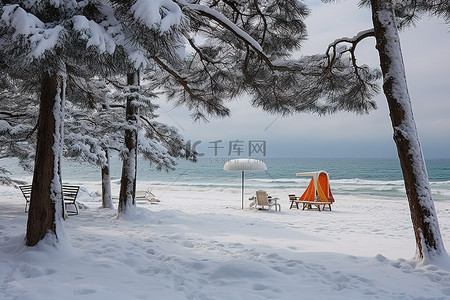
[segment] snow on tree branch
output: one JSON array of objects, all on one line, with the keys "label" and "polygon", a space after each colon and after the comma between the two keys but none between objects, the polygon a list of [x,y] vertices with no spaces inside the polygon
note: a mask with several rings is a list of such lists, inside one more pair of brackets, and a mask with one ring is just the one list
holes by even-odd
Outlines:
[{"label": "snow on tree branch", "polygon": [[20,39],[23,37],[27,37],[31,51],[31,56],[36,58],[44,54],[45,51],[53,49],[58,42],[59,36],[64,29],[61,25],[56,25],[53,27],[47,28],[44,23],[32,14],[28,13],[22,8],[17,5],[7,5],[3,7],[2,21],[16,31],[12,34],[13,39]]},{"label": "snow on tree branch", "polygon": [[[359,32],[358,34],[351,38],[346,37],[337,39],[328,46],[326,53],[328,59],[328,63],[329,69],[332,69],[337,57],[338,56],[344,54],[345,52],[349,52],[351,56],[352,63],[356,76],[362,80],[359,73],[359,68],[356,62],[355,50],[359,42],[368,37],[374,37],[374,28]],[[351,44],[349,48],[338,45],[345,43]]]},{"label": "snow on tree branch", "polygon": [[134,18],[140,21],[145,24],[148,28],[153,29],[158,29],[162,32],[166,32],[173,26],[179,25],[184,17],[180,8],[177,4],[170,0],[137,0],[131,7],[131,12],[134,16]]},{"label": "snow on tree branch", "polygon": [[222,26],[231,32],[239,39],[243,41],[253,49],[270,68],[273,68],[272,62],[270,60],[264,52],[260,44],[254,39],[250,35],[228,19],[223,15],[217,11],[206,6],[198,4],[192,4],[187,2],[183,0],[178,1],[186,7],[196,12],[200,15],[208,18],[215,21]]},{"label": "snow on tree branch", "polygon": [[191,4],[184,1],[179,1],[189,8],[197,12],[201,15],[206,16],[211,19],[217,22],[223,26],[230,30],[237,35],[237,37],[241,39],[250,45],[254,49],[258,52],[262,52],[262,48],[260,44],[254,40],[251,36],[228,19],[226,17],[215,10],[210,8],[203,5],[195,4]]},{"label": "snow on tree branch", "polygon": [[77,15],[73,17],[73,29],[80,32],[79,36],[83,39],[87,40],[86,48],[93,46],[97,47],[99,53],[107,52],[107,53],[111,54],[115,51],[116,43],[112,36],[107,33],[104,27],[93,21],[88,19],[84,16]]}]

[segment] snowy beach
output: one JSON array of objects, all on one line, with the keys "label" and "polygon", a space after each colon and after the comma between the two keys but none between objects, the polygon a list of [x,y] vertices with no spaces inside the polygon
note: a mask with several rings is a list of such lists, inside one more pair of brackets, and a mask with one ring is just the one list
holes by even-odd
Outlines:
[{"label": "snowy beach", "polygon": [[[279,194],[282,212],[240,210],[240,195],[238,190],[196,188],[187,191],[182,187],[157,186],[153,191],[161,201],[158,205],[139,200],[135,216],[117,219],[117,210],[101,209],[100,199],[96,194],[101,190],[99,185],[85,183],[77,198],[83,207],[78,216],[71,216],[65,222],[67,241],[55,248],[42,243],[33,248],[25,248],[23,242],[26,225],[23,197],[20,190],[9,187],[0,187],[0,299],[7,299],[432,299],[450,299],[450,264],[437,261],[437,265],[417,266],[414,261],[415,243],[406,200],[361,199],[357,194],[346,196],[338,195],[332,211],[304,211],[290,208],[287,195]],[[450,248],[450,201],[435,201],[445,248]],[[141,182],[138,191],[151,183]]]},{"label": "snowy beach", "polygon": [[[36,0],[0,2],[0,300],[94,299],[209,300],[306,299],[316,300],[363,299],[450,300],[450,185],[448,71],[450,1],[329,1],[211,1],[157,0],[110,1]],[[278,211],[258,209],[249,200],[255,196],[278,198]],[[319,208],[303,210],[293,206],[289,199]],[[77,213],[64,207],[71,200]],[[154,195],[152,204],[141,195]],[[321,210],[316,200],[330,209]]]}]

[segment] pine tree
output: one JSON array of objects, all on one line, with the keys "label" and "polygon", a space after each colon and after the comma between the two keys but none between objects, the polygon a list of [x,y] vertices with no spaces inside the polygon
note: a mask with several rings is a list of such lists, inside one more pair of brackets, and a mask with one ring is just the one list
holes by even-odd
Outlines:
[{"label": "pine tree", "polygon": [[123,164],[122,169],[121,184],[119,196],[119,214],[124,214],[128,211],[135,208],[136,179],[138,159],[138,153],[141,153],[146,160],[155,165],[158,170],[172,170],[177,163],[176,158],[181,157],[188,159],[195,160],[195,153],[187,152],[183,139],[178,133],[176,129],[152,120],[157,116],[154,113],[157,107],[151,103],[151,99],[142,94],[139,72],[127,74],[127,85],[125,91],[126,104],[125,105],[126,115],[124,127],[124,147],[121,153]]},{"label": "pine tree", "polygon": [[[440,232],[437,215],[435,210],[425,163],[412,110],[411,102],[407,85],[404,65],[398,32],[402,27],[410,25],[424,14],[432,14],[443,18],[448,24],[450,20],[450,5],[448,1],[441,0],[433,1],[401,1],[363,0],[359,5],[371,7],[372,13],[372,19],[374,28],[361,33],[350,39],[347,38],[336,40],[328,50],[333,55],[339,52],[338,45],[342,43],[351,43],[350,50],[346,49],[345,52],[350,52],[353,63],[356,67],[356,59],[354,55],[354,49],[361,40],[370,36],[375,37],[377,50],[379,54],[381,70],[383,75],[383,90],[388,103],[391,121],[394,133],[393,137],[397,147],[397,151],[403,175],[416,241],[416,258],[426,263],[440,257],[448,257]],[[330,68],[334,68],[333,61],[330,61]]]},{"label": "pine tree", "polygon": [[[119,55],[115,48],[118,36],[113,29],[118,25],[100,1],[91,1],[83,2],[42,0],[44,1],[11,1],[7,4],[1,3],[2,18],[0,24],[0,34],[2,52],[7,71],[11,76],[19,78],[25,74],[37,74],[40,82],[40,101],[33,183],[27,227],[26,245],[34,246],[50,232],[58,239],[63,238],[65,232],[61,230],[64,214],[64,207],[62,199],[61,176],[61,161],[63,141],[63,128],[65,92],[67,73],[82,73],[88,70],[93,73],[107,72],[110,68],[113,54]],[[89,15],[89,21],[84,15]]]}]

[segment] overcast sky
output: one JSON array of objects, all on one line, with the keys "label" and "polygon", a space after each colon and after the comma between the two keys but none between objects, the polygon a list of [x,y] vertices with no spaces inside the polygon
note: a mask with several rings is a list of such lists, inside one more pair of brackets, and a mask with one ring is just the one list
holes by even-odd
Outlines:
[{"label": "overcast sky", "polygon": [[[229,147],[237,144],[232,141],[241,141],[244,151],[240,156],[248,156],[248,142],[265,141],[265,157],[336,158],[396,158],[396,150],[392,135],[392,131],[385,96],[381,94],[375,98],[379,109],[367,115],[358,115],[340,112],[330,116],[320,116],[304,113],[286,117],[267,114],[260,109],[252,108],[245,97],[233,100],[228,104],[231,111],[231,117],[222,119],[211,118],[209,123],[193,123],[186,109],[174,108],[173,104],[161,101],[160,120],[177,127],[186,140],[200,141],[196,148],[207,157],[227,158],[230,151]],[[426,158],[450,157],[450,40],[449,27],[441,20],[427,17],[418,23],[416,28],[407,29],[401,33],[401,42],[406,69],[410,96],[422,146]],[[347,36],[351,37],[360,31],[371,28],[371,18],[369,9],[358,9],[356,0],[347,0],[332,4],[323,4],[319,1],[305,1],[311,7],[311,14],[306,20],[309,38],[303,45],[301,53],[305,55],[323,53],[329,44],[337,38]],[[379,62],[373,37],[358,46],[357,57],[359,63],[379,68]],[[261,157],[263,153],[254,147],[251,157]],[[231,156],[236,157],[237,152],[232,152]],[[217,157],[214,149],[217,145]]]}]

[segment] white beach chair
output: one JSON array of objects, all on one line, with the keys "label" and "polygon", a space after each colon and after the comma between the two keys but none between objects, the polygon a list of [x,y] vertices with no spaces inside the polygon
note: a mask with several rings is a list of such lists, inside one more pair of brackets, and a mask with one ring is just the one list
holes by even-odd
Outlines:
[{"label": "white beach chair", "polygon": [[135,195],[136,201],[143,200],[147,201],[151,203],[158,203],[161,201],[158,199],[156,199],[155,195],[152,193],[150,189],[145,190],[147,191],[136,191],[136,197]]},{"label": "white beach chair", "polygon": [[259,190],[260,191],[256,191],[256,201],[254,206],[254,209],[267,209],[265,208],[266,206],[268,211],[269,210],[274,206],[276,211],[281,211],[281,206],[278,202],[277,204],[278,198],[275,198],[269,197],[265,191]]}]

